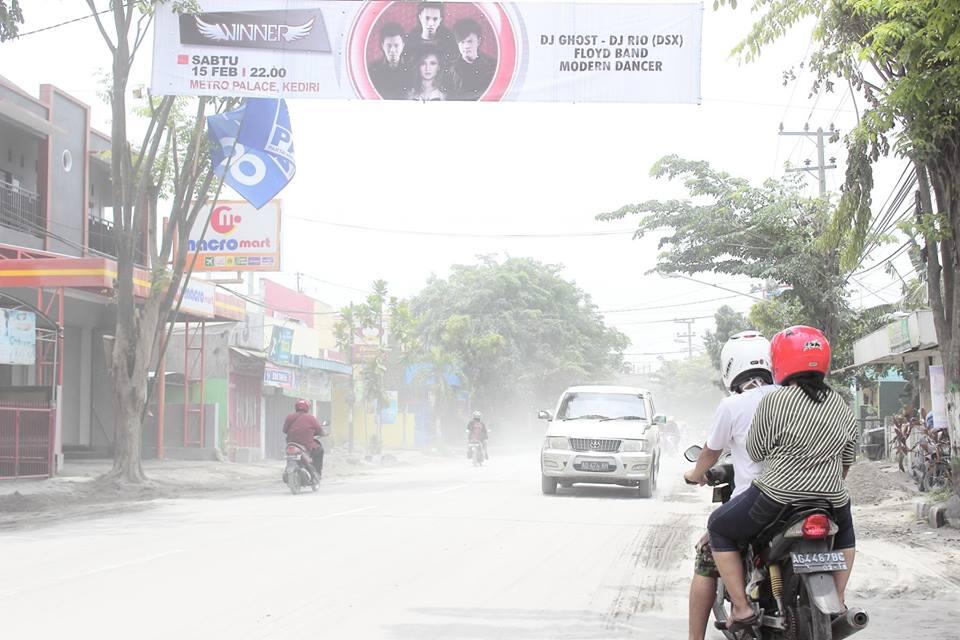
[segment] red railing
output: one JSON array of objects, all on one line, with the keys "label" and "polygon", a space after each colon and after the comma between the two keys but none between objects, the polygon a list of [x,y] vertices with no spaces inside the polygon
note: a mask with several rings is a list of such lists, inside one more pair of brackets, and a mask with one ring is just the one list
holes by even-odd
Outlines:
[{"label": "red railing", "polygon": [[229,416],[230,438],[233,446],[240,448],[252,448],[259,449],[261,445],[260,420],[260,413],[262,393],[262,377],[232,374],[230,380]]},{"label": "red railing", "polygon": [[39,477],[50,477],[53,473],[53,449],[55,422],[55,410],[45,403],[20,403],[0,402],[0,479]]}]

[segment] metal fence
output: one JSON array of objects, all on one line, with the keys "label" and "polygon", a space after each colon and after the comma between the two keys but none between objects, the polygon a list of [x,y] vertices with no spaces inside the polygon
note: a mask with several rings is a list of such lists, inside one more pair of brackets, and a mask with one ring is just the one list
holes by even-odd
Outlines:
[{"label": "metal fence", "polygon": [[889,427],[882,418],[864,418],[858,420],[860,432],[859,445],[859,458],[870,460],[885,460],[890,454],[890,440]]},{"label": "metal fence", "polygon": [[[117,248],[114,222],[88,213],[88,245],[93,251],[117,258]],[[142,245],[139,241],[135,248],[134,260],[138,265],[146,265],[146,257]],[[142,234],[138,234],[138,240],[142,238]]]},{"label": "metal fence", "polygon": [[0,225],[5,226],[36,235],[43,232],[46,227],[41,199],[39,195],[15,185],[0,181]]},{"label": "metal fence", "polygon": [[0,402],[0,479],[35,477],[50,477],[53,471],[53,452],[55,412],[47,403],[20,403]]}]

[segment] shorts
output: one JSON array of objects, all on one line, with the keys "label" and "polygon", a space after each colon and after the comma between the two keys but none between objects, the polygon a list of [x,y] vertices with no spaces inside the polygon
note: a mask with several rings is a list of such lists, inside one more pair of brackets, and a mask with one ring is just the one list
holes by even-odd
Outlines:
[{"label": "shorts", "polygon": [[[718,551],[738,551],[742,543],[751,540],[780,514],[785,506],[768,497],[754,484],[742,493],[712,512],[708,522],[708,526],[712,549]],[[838,531],[834,538],[833,549],[838,550],[855,548],[856,544],[855,532],[849,501],[842,506],[833,508],[833,518],[838,527]]]},{"label": "shorts", "polygon": [[694,570],[696,575],[715,579],[720,577],[713,555],[708,534],[704,534],[695,547],[695,563]]}]

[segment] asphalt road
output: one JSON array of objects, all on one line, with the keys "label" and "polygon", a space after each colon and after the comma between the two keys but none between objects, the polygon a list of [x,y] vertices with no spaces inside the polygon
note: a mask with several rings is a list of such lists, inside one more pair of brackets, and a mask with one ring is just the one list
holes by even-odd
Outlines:
[{"label": "asphalt road", "polygon": [[[686,592],[694,543],[709,511],[706,493],[672,481],[680,469],[667,467],[657,497],[645,501],[626,488],[578,487],[549,498],[540,494],[537,455],[497,456],[481,469],[459,460],[384,471],[325,484],[317,494],[290,495],[279,481],[258,494],[232,498],[166,501],[146,510],[0,535],[0,629],[6,638],[238,639],[303,637],[422,640],[459,639],[681,639],[686,637]],[[934,560],[915,548],[900,566],[882,540],[866,542],[861,583],[880,622],[861,638],[900,638],[920,620],[946,635],[913,634],[919,638],[960,638],[947,622],[956,610],[958,586],[950,582],[931,595],[909,599],[919,581],[893,595],[888,585],[925,561],[930,572],[943,571]]]}]

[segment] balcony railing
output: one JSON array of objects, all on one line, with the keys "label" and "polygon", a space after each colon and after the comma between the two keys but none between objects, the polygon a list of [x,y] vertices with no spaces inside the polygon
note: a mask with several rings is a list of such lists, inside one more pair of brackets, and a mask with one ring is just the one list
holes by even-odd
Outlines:
[{"label": "balcony railing", "polygon": [[0,181],[0,225],[15,229],[38,236],[43,237],[46,226],[41,199],[39,195],[15,185]]},{"label": "balcony railing", "polygon": [[[117,255],[115,229],[113,221],[88,214],[88,247],[94,251],[114,257]],[[143,250],[142,243],[138,242],[135,252],[135,262],[140,265],[146,265],[146,256]]]}]

